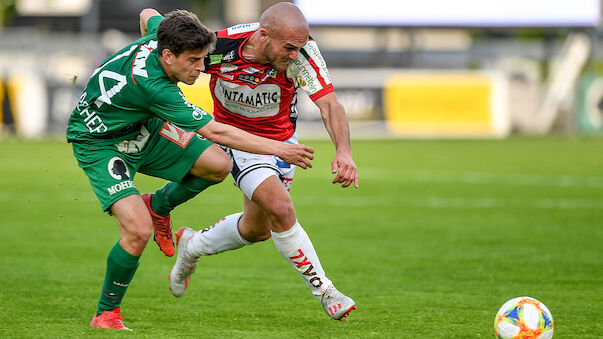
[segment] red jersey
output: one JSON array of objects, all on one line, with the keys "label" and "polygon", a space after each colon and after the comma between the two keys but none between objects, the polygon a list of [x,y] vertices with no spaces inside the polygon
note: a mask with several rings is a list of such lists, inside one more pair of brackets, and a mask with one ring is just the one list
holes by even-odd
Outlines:
[{"label": "red jersey", "polygon": [[281,141],[289,139],[295,133],[295,122],[298,115],[296,106],[297,100],[296,89],[301,88],[306,91],[313,101],[334,90],[326,64],[315,42],[311,38],[301,49],[296,60],[291,62],[286,72],[277,72],[271,65],[252,62],[243,58],[242,54],[243,46],[254,32],[259,28],[259,22],[234,26],[217,32],[216,49],[205,58],[205,72],[211,75],[210,88],[214,104],[214,117],[216,121],[234,126],[253,134]]}]

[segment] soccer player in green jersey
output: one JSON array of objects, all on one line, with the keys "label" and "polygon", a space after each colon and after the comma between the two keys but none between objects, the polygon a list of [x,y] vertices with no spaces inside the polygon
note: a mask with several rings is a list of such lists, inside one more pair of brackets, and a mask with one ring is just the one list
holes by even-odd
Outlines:
[{"label": "soccer player in green jersey", "polygon": [[232,168],[231,160],[216,143],[250,152],[275,155],[290,163],[306,168],[311,166],[313,150],[305,145],[288,144],[250,134],[234,127],[214,121],[208,113],[188,102],[176,84],[181,81],[192,85],[204,68],[203,59],[215,42],[215,34],[200,23],[195,15],[186,11],[173,11],[161,18],[155,10],[141,12],[141,30],[143,37],[108,58],[94,71],[69,120],[66,134],[79,165],[87,175],[94,191],[101,203],[102,209],[115,217],[122,236],[110,251],[107,260],[107,269],[97,310],[91,322],[92,327],[128,330],[121,321],[119,306],[139,264],[139,259],[150,237],[153,220],[149,210],[153,204],[152,200],[143,201],[133,181],[134,174],[138,172],[170,180],[168,184],[152,196],[173,207],[191,198],[206,188],[223,180]]}]

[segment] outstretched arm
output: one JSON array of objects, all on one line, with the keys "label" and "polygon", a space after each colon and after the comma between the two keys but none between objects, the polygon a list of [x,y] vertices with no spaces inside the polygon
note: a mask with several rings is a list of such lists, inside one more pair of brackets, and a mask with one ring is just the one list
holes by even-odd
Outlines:
[{"label": "outstretched arm", "polygon": [[287,163],[299,166],[305,169],[312,166],[310,161],[315,157],[313,155],[314,151],[311,147],[301,144],[288,144],[278,141],[254,135],[232,126],[211,120],[204,126],[196,131],[212,142],[248,152],[259,154],[269,154],[276,155]]},{"label": "outstretched arm", "polygon": [[147,35],[147,23],[150,18],[154,16],[161,15],[157,10],[151,8],[147,8],[143,10],[142,10],[139,16],[140,16],[140,28],[141,36],[143,37]]},{"label": "outstretched arm", "polygon": [[357,167],[353,160],[350,142],[350,134],[344,108],[338,101],[334,92],[330,92],[314,102],[319,107],[324,124],[336,149],[336,154],[332,162],[332,173],[336,175],[331,183],[342,183],[342,187],[348,187],[353,183],[355,188],[359,187],[358,171]]}]

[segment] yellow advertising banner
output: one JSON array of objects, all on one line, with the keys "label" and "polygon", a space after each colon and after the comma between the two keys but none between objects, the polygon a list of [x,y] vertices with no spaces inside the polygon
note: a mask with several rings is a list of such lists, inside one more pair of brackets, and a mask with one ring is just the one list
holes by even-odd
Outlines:
[{"label": "yellow advertising banner", "polygon": [[472,72],[462,72],[446,73],[434,71],[432,72],[413,72],[392,74],[386,81],[384,88],[384,116],[391,131],[396,135],[414,137],[503,137],[508,135],[510,127],[509,121],[507,91],[506,81],[501,75]]}]

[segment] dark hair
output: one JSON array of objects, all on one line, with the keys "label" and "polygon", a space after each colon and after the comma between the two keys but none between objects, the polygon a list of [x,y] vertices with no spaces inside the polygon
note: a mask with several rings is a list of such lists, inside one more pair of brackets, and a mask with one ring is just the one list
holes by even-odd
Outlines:
[{"label": "dark hair", "polygon": [[215,44],[216,36],[214,32],[201,23],[195,14],[185,10],[176,10],[165,14],[164,19],[159,25],[157,33],[158,46],[157,49],[160,56],[164,49],[169,49],[175,56],[179,56],[184,51],[190,50],[205,49],[212,50]]}]

